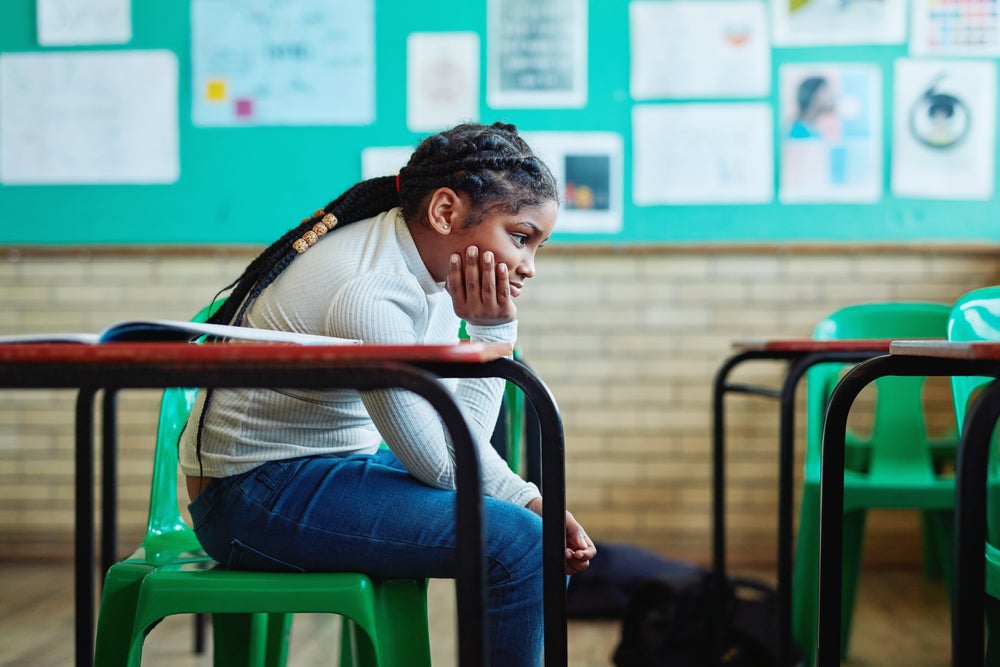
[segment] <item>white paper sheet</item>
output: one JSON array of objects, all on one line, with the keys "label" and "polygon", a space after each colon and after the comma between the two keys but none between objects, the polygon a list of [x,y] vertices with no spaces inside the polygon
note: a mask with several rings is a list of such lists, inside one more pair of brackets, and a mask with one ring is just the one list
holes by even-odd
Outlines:
[{"label": "white paper sheet", "polygon": [[638,105],[633,108],[633,199],[637,205],[766,203],[773,200],[774,183],[773,126],[771,105],[764,103]]},{"label": "white paper sheet", "polygon": [[996,63],[991,61],[946,61],[898,59],[894,66],[894,104],[893,125],[892,190],[897,196],[919,198],[987,200],[993,198],[996,143]]},{"label": "white paper sheet", "polygon": [[191,7],[192,24],[193,120],[198,126],[366,125],[375,119],[374,0],[193,0]]},{"label": "white paper sheet", "polygon": [[60,46],[127,43],[131,38],[131,0],[37,0],[36,6],[37,10],[36,19],[39,44],[43,46]]},{"label": "white paper sheet", "polygon": [[960,2],[944,2],[940,0],[913,0],[911,20],[912,28],[909,43],[910,54],[922,55],[1000,56],[1000,0],[964,0]]},{"label": "white paper sheet", "polygon": [[902,0],[806,0],[802,2],[795,0],[772,0],[772,27],[774,44],[780,46],[804,46],[858,44],[895,44],[904,42],[906,38],[906,3]]},{"label": "white paper sheet", "polygon": [[496,108],[528,108],[555,107],[578,108],[585,106],[587,99],[587,0],[487,0],[487,99],[489,106]]},{"label": "white paper sheet", "polygon": [[522,135],[536,155],[548,166],[557,180],[562,201],[555,233],[616,233],[622,230],[623,174],[623,142],[620,134],[605,132],[526,132]]},{"label": "white paper sheet", "polygon": [[377,177],[397,174],[403,166],[405,166],[413,152],[414,146],[397,146],[393,147],[369,147],[362,150],[361,161],[362,179],[366,180]]},{"label": "white paper sheet", "polygon": [[779,198],[782,202],[874,202],[880,200],[883,191],[881,73],[877,66],[864,64],[833,64],[810,63],[783,65],[779,71],[781,122]]},{"label": "white paper sheet", "polygon": [[633,2],[629,5],[630,18],[631,70],[630,88],[633,99],[766,97],[771,89],[770,45],[766,29],[765,4],[758,2],[709,1]]},{"label": "white paper sheet", "polygon": [[178,64],[174,52],[155,50],[151,51],[81,51],[77,52],[0,54],[0,181],[7,185],[109,183],[173,183],[179,177],[178,111]]},{"label": "white paper sheet", "polygon": [[436,132],[462,122],[479,122],[480,51],[478,34],[470,32],[449,33],[411,33],[407,40],[407,126],[413,132]]}]

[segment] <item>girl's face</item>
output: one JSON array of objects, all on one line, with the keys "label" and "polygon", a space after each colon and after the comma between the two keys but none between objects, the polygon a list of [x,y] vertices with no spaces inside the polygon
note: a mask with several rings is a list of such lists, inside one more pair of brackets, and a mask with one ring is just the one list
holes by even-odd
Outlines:
[{"label": "girl's face", "polygon": [[470,228],[460,228],[452,237],[452,252],[467,257],[469,246],[475,246],[480,253],[493,252],[494,265],[505,264],[508,270],[511,296],[518,297],[526,280],[535,274],[535,253],[548,240],[556,223],[558,204],[553,200],[538,206],[526,207],[514,215],[499,212],[486,214],[478,224]]}]

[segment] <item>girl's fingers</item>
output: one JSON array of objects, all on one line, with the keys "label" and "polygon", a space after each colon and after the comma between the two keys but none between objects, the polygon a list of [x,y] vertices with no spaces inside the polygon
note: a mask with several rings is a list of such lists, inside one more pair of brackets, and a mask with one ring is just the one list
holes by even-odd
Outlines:
[{"label": "girl's fingers", "polygon": [[477,300],[481,294],[480,283],[480,276],[478,256],[478,248],[475,246],[469,246],[466,252],[465,273],[464,277],[466,298],[472,300]]},{"label": "girl's fingers", "polygon": [[484,304],[488,307],[497,302],[497,291],[496,268],[494,264],[494,254],[490,251],[486,251],[482,253],[482,267],[480,273],[480,277],[481,297]]},{"label": "girl's fingers", "polygon": [[461,301],[465,301],[465,286],[462,274],[462,264],[460,255],[456,253],[451,255],[450,260],[448,273],[446,279],[446,288],[453,298]]}]

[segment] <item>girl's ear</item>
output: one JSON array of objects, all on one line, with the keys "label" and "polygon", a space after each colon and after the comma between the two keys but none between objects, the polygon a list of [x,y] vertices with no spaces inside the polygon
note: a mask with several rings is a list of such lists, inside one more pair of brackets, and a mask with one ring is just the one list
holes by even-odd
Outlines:
[{"label": "girl's ear", "polygon": [[466,204],[465,200],[455,191],[450,188],[442,187],[434,191],[428,201],[427,216],[431,228],[444,235],[450,234],[462,218]]}]

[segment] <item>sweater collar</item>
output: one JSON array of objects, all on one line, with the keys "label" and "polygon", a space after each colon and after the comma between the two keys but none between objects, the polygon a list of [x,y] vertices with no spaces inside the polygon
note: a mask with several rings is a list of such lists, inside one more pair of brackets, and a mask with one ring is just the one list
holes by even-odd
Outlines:
[{"label": "sweater collar", "polygon": [[435,281],[424,263],[420,255],[407,224],[404,219],[400,208],[396,207],[387,213],[395,218],[395,233],[405,261],[408,268],[417,279],[426,295],[437,294],[444,290],[444,283],[439,283]]}]

